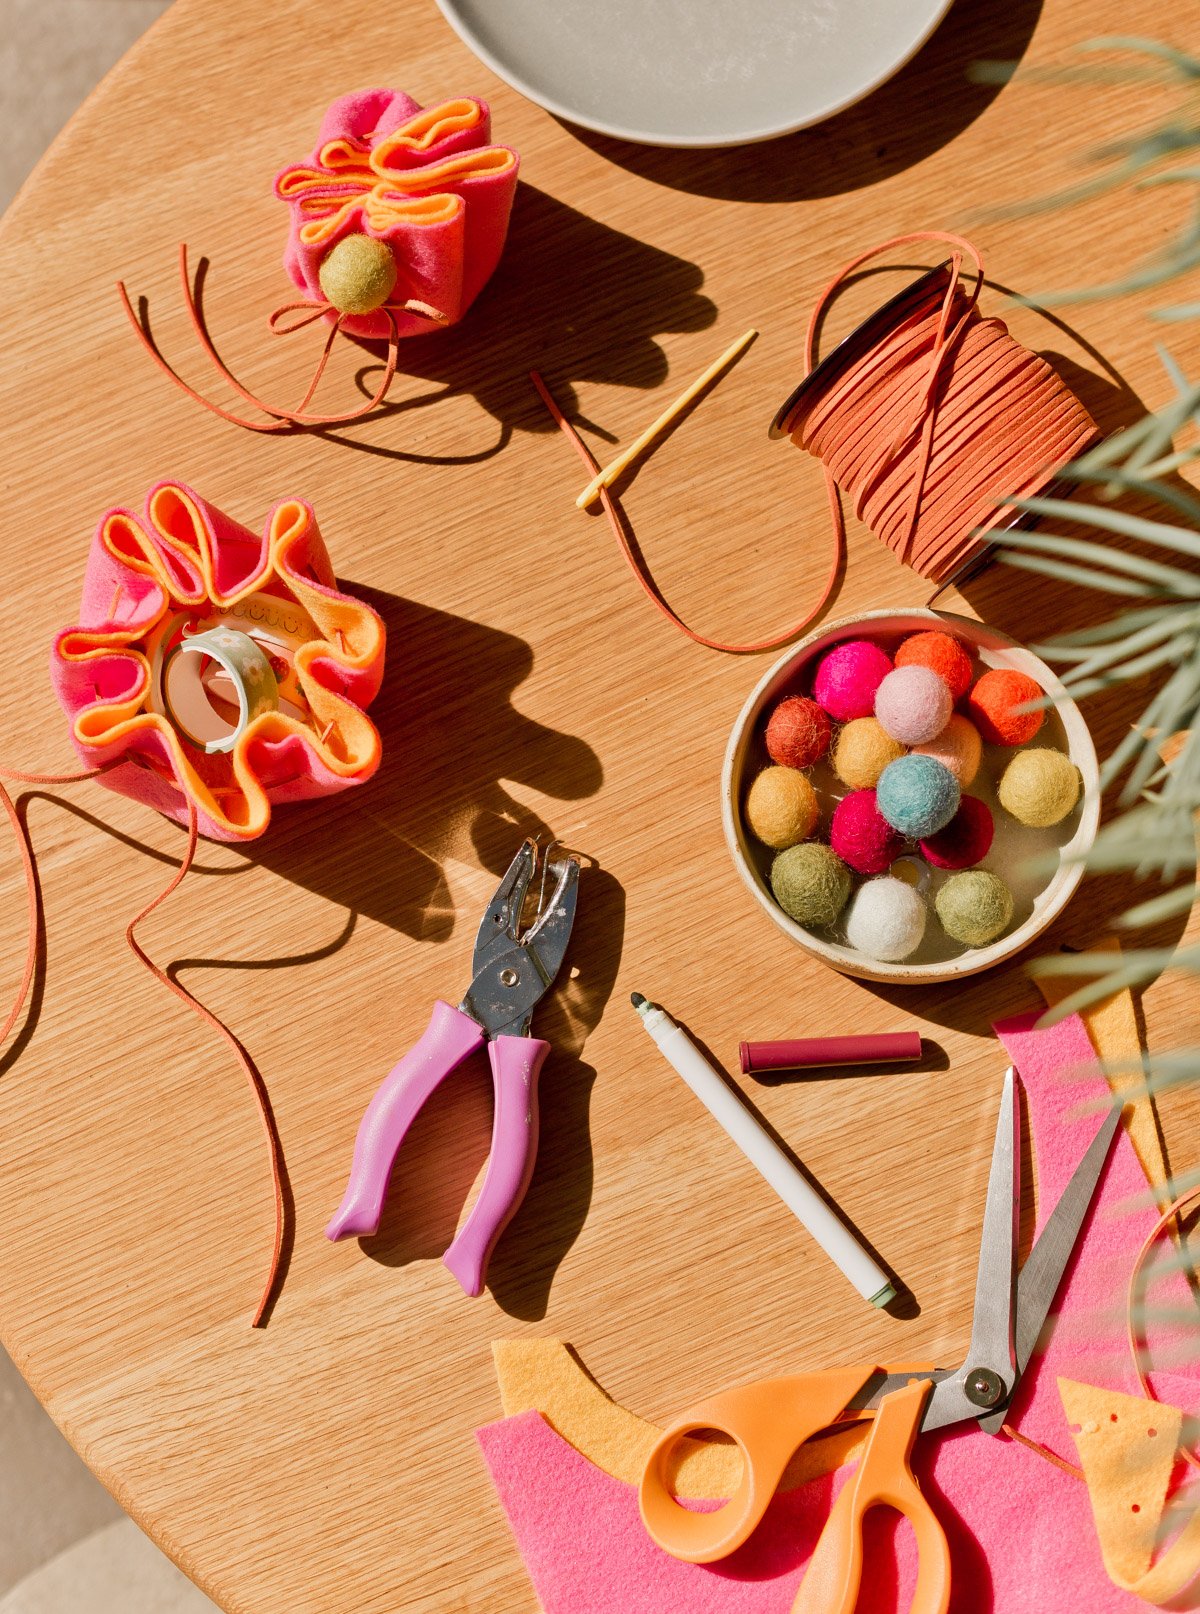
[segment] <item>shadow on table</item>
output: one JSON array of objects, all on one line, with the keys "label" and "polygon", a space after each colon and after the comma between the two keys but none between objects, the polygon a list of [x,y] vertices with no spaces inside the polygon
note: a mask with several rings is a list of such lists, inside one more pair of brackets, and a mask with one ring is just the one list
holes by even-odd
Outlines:
[{"label": "shadow on table", "polygon": [[567,132],[610,161],[660,185],[722,200],[762,202],[789,202],[845,193],[878,183],[918,163],[953,140],[985,111],[1002,89],[1001,81],[981,82],[969,70],[980,60],[1015,64],[1024,55],[1042,10],[1042,0],[958,0],[926,45],[901,70],[863,100],[811,128],[772,141],[736,147],[690,150],[649,146],[615,139],[564,123]]},{"label": "shadow on table", "polygon": [[[369,711],[381,734],[383,762],[368,785],[325,801],[277,808],[267,835],[241,850],[244,857],[331,901],[415,938],[443,942],[456,927],[443,870],[444,855],[475,856],[499,878],[526,834],[551,839],[558,829],[514,797],[507,787],[510,782],[565,802],[588,798],[599,789],[604,774],[598,757],[585,742],[527,718],[514,703],[514,691],[532,670],[533,654],[525,640],[473,621],[350,582],[345,588],[379,612],[389,633],[384,685]],[[464,988],[470,964],[469,950],[460,961]]]},{"label": "shadow on table", "polygon": [[[600,1019],[613,988],[623,945],[626,893],[614,877],[597,865],[585,863],[580,882],[578,913],[560,978],[535,1011],[532,1033],[552,1043],[539,1083],[540,1136],[535,1171],[524,1201],[490,1258],[487,1281],[496,1301],[509,1315],[530,1321],[544,1317],[554,1274],[583,1227],[593,1191],[593,1164],[589,1125],[590,1099],[597,1072],[583,1057],[586,1039]],[[416,1118],[401,1149],[378,1233],[359,1242],[365,1254],[385,1265],[399,1267],[414,1260],[439,1258],[449,1246],[490,1146],[492,1096],[487,1055],[475,1055],[438,1090]]]},{"label": "shadow on table", "polygon": [[[701,291],[704,273],[695,264],[591,218],[523,181],[518,188],[508,241],[498,269],[465,318],[447,330],[402,342],[397,393],[416,379],[436,383],[439,390],[408,399],[393,395],[369,417],[399,416],[459,396],[472,396],[501,424],[498,436],[483,448],[445,457],[360,439],[356,427],[322,428],[313,433],[358,451],[393,460],[455,464],[487,459],[504,449],[514,430],[550,432],[556,427],[527,378],[530,368],[541,369],[565,412],[576,416],[575,382],[588,382],[648,389],[659,386],[669,373],[666,356],[656,338],[663,333],[699,331],[714,324],[718,309]],[[358,344],[373,356],[356,377],[362,396],[371,397],[382,371],[383,348],[378,344]]]}]

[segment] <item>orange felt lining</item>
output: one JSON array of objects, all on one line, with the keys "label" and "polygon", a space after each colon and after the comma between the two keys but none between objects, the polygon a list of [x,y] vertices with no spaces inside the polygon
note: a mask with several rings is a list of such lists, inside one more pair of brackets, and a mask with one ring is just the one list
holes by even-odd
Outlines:
[{"label": "orange felt lining", "polygon": [[[142,673],[134,689],[120,698],[92,704],[77,715],[72,729],[81,746],[103,749],[151,731],[163,737],[179,788],[221,829],[240,838],[253,838],[265,831],[270,815],[270,800],[248,761],[248,747],[258,739],[277,740],[298,734],[332,775],[348,779],[374,770],[382,756],[379,733],[366,713],[321,680],[317,664],[326,660],[355,673],[370,669],[383,655],[386,636],[378,616],[359,602],[331,591],[337,586],[324,547],[315,537],[311,509],[299,500],[283,500],[269,516],[263,563],[239,589],[223,596],[215,584],[215,559],[208,530],[187,492],[176,484],[162,484],[150,501],[151,524],[171,551],[194,562],[204,580],[207,595],[180,594],[171,569],[134,517],[120,511],[113,548],[106,541],[112,521],[105,523],[106,547],[125,564],[144,556],[146,564],[132,568],[153,575],[168,596],[152,622],[130,630],[96,631],[77,629],[59,640],[59,655],[66,661],[84,662],[118,654],[138,665]],[[230,754],[231,785],[215,785],[200,775],[173,726],[159,714],[142,710],[150,682],[150,662],[136,646],[169,608],[170,599],[188,606],[208,600],[227,607],[267,585],[304,608],[322,636],[300,646],[295,657],[296,676],[314,719],[314,728],[278,712],[264,713],[247,727]]]}]

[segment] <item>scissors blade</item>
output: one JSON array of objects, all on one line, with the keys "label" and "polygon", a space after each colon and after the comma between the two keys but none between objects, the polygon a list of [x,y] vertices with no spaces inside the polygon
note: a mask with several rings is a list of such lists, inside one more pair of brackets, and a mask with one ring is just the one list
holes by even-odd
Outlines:
[{"label": "scissors blade", "polygon": [[922,1429],[928,1432],[978,1415],[996,1403],[972,1399],[983,1374],[1000,1381],[997,1397],[1006,1404],[1017,1378],[1014,1332],[1017,1252],[1019,1235],[1020,1175],[1019,1108],[1014,1070],[1009,1066],[1004,1078],[985,1205],[970,1344],[962,1367],[936,1384],[926,1405]]},{"label": "scissors blade", "polygon": [[[1040,1233],[1018,1279],[1015,1342],[1017,1378],[1023,1372],[1040,1335],[1087,1214],[1121,1116],[1121,1105],[1115,1102],[1095,1134]],[[981,1429],[996,1434],[1004,1420],[1004,1410],[988,1413],[979,1419]]]}]

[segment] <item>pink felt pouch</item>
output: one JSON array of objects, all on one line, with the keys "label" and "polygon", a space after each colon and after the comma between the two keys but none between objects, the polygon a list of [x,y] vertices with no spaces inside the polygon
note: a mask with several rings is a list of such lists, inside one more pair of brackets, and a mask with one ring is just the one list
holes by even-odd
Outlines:
[{"label": "pink felt pouch", "polygon": [[387,244],[397,265],[397,280],[387,304],[366,313],[342,315],[342,328],[355,336],[385,339],[389,334],[389,308],[399,336],[424,334],[434,327],[430,317],[407,308],[412,301],[428,306],[437,324],[453,324],[461,318],[494,271],[503,249],[517,181],[519,158],[509,147],[490,144],[490,108],[477,97],[462,97],[424,108],[401,91],[379,88],[342,96],[325,113],[314,152],[306,162],[283,169],[275,180],[276,194],[289,204],[291,218],[284,264],[293,281],[315,304],[324,300],[320,269],[331,250],[349,234],[363,234]]},{"label": "pink felt pouch", "polygon": [[[51,654],[51,675],[77,751],[89,767],[105,766],[100,782],[185,824],[194,810],[200,832],[216,840],[248,840],[266,830],[273,804],[323,797],[364,783],[381,760],[379,735],[364,709],[378,691],[384,666],[385,630],[376,612],[339,589],[311,507],[300,500],[283,501],[269,513],[262,537],[254,535],[181,483],[162,481],[149,491],[142,516],[120,507],[100,519],[86,567],[79,624],[59,632]],[[164,668],[187,636],[226,628],[257,646],[270,664],[275,693],[239,732],[231,748],[211,752],[181,729],[164,694]],[[221,702],[221,684],[209,678],[215,703]]]}]

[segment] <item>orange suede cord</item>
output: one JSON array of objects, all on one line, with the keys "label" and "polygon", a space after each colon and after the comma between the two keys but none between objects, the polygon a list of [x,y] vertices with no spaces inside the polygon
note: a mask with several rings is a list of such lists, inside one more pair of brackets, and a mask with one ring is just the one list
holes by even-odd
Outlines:
[{"label": "orange suede cord", "polygon": [[[263,1080],[239,1041],[222,1021],[150,959],[136,938],[136,928],[180,885],[192,865],[198,842],[198,821],[195,803],[187,797],[189,839],[183,859],[165,888],[129,922],[125,936],[130,949],[147,970],[225,1040],[233,1052],[252,1090],[267,1143],[275,1203],[275,1234],[268,1277],[251,1324],[260,1327],[277,1285],[282,1252],[285,1214],[280,1142]],[[25,965],[15,1000],[0,1032],[1,1044],[16,1023],[28,994],[36,968],[39,919],[39,892],[35,859],[28,831],[4,785],[0,783],[0,801],[13,827],[24,866],[27,903],[27,941]],[[35,785],[71,783],[96,777],[116,764],[108,763],[93,769],[63,774],[40,774],[0,768],[0,778]]]},{"label": "orange suede cord", "polygon": [[1001,1427],[1003,1433],[1035,1454],[1043,1458],[1062,1471],[1082,1482],[1086,1483],[1083,1471],[1038,1441],[1022,1434],[1006,1422]]},{"label": "orange suede cord", "polygon": [[[729,643],[702,635],[683,621],[664,598],[630,540],[623,511],[607,487],[601,486],[599,496],[614,536],[635,579],[655,608],[692,641],[707,648],[735,654],[750,654],[778,648],[796,636],[823,610],[835,586],[841,563],[840,545],[834,554],[828,578],[819,600],[803,619],[764,639],[742,644]],[[553,418],[592,473],[598,473],[601,467],[571,422],[566,419],[538,371],[530,371],[530,378]]]},{"label": "orange suede cord", "polygon": [[[1153,1228],[1147,1235],[1136,1257],[1130,1278],[1127,1300],[1127,1336],[1135,1371],[1143,1394],[1152,1402],[1158,1399],[1148,1379],[1143,1362],[1144,1331],[1137,1324],[1136,1317],[1144,1282],[1145,1265],[1157,1240],[1184,1211],[1200,1204],[1200,1185],[1180,1195],[1165,1209]],[[1181,1444],[1181,1454],[1193,1469],[1200,1470],[1200,1456],[1188,1447]],[[1180,1220],[1179,1229],[1182,1246],[1182,1224]]]},{"label": "orange suede cord", "polygon": [[[823,462],[834,548],[827,578],[810,609],[789,628],[753,643],[735,644],[704,636],[686,625],[663,597],[629,535],[619,504],[602,488],[601,499],[615,537],[641,588],[660,612],[693,642],[728,653],[750,653],[779,648],[825,611],[844,565],[846,537],[840,493],[846,492],[857,515],[886,546],[922,576],[941,582],[952,577],[1007,505],[1044,487],[1061,467],[1097,440],[1100,432],[1085,407],[1046,360],[1016,342],[1000,319],[980,317],[977,306],[985,278],[982,257],[970,241],[944,232],[926,231],[897,236],[853,258],[824,288],[811,310],[804,343],[805,376],[817,369],[817,340],[830,304],[846,280],[874,258],[913,244],[937,243],[951,248],[948,277],[931,283],[874,343],[815,382],[786,424],[793,441]],[[550,414],[592,472],[600,468],[573,425],[567,421],[540,376],[530,375]],[[966,259],[974,266],[974,278],[964,291],[961,272]]]},{"label": "orange suede cord", "polygon": [[[948,282],[941,288],[936,282],[871,346],[839,368],[825,387],[816,387],[789,422],[793,442],[822,461],[836,542],[845,544],[840,489],[849,497],[856,514],[887,547],[922,576],[940,582],[953,574],[979,542],[979,530],[997,522],[1003,506],[1044,486],[1057,470],[1096,440],[1099,430],[1082,403],[1046,361],[1017,342],[1000,319],[980,317],[977,305],[985,281],[982,256],[968,240],[945,232],[925,231],[897,236],[856,256],[833,277],[814,303],[805,336],[806,374],[815,369],[817,339],[832,299],[848,279],[870,261],[908,245],[935,243],[951,247]],[[974,277],[968,291],[960,283],[965,258],[973,264]]]},{"label": "orange suede cord", "polygon": [[[346,316],[339,313],[330,328],[313,375],[301,400],[294,408],[276,405],[257,397],[235,377],[218,354],[204,320],[190,274],[186,244],[180,244],[179,268],[185,304],[196,338],[212,365],[238,396],[270,418],[264,421],[240,416],[206,398],[183,379],[161,353],[133,307],[124,281],[116,283],[121,303],[136,337],[156,365],[186,396],[226,421],[256,432],[274,432],[302,427],[345,424],[371,413],[385,398],[397,370],[399,341],[396,314],[402,312],[416,313],[438,326],[449,323],[445,314],[418,300],[383,305],[381,310],[388,318],[390,330],[383,376],[373,395],[352,410],[335,413],[317,413],[308,409],[323,376],[334,344]],[[304,328],[333,310],[330,305],[305,299],[284,304],[268,317],[272,334],[285,335]],[[303,310],[303,317],[284,324],[284,316]]]},{"label": "orange suede cord", "polygon": [[261,1077],[241,1043],[221,1020],[184,987],[173,979],[148,956],[136,938],[136,927],[174,892],[184,879],[194,859],[198,838],[198,823],[195,803],[188,797],[188,840],[186,850],[178,868],[162,891],[131,920],[126,930],[126,940],[133,953],[158,981],[189,1007],[228,1044],[243,1072],[254,1098],[267,1146],[273,1189],[275,1216],[274,1237],[267,1279],[252,1320],[252,1326],[260,1327],[277,1285],[282,1252],[285,1219],[280,1144],[271,1106]]}]

